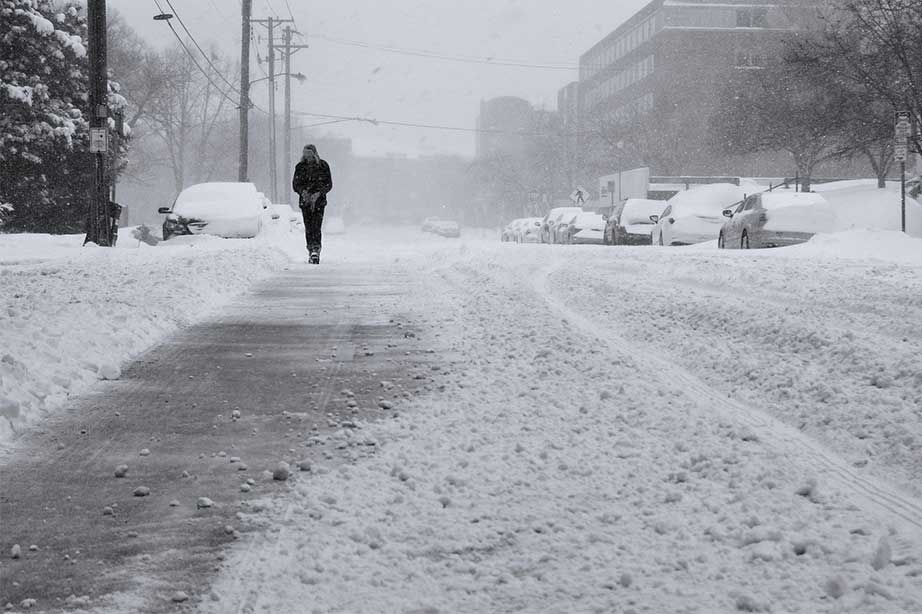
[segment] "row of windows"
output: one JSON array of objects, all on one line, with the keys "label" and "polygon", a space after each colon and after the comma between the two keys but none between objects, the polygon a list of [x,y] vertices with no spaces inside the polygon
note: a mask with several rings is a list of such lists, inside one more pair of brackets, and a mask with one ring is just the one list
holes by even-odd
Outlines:
[{"label": "row of windows", "polygon": [[606,67],[612,64],[652,38],[655,32],[656,20],[655,15],[648,18],[633,28],[609,42],[604,47],[593,52],[581,67],[581,80],[589,79]]},{"label": "row of windows", "polygon": [[633,84],[653,74],[655,69],[654,56],[650,55],[631,65],[625,69],[618,72],[608,79],[602,82],[588,91],[585,96],[584,101],[585,108],[591,108],[603,100],[623,90]]},{"label": "row of windows", "polygon": [[640,98],[628,104],[622,106],[610,113],[610,118],[616,122],[627,122],[635,120],[640,116],[654,111],[654,97],[653,93],[648,93]]},{"label": "row of windows", "polygon": [[668,6],[664,11],[663,23],[668,28],[715,28],[722,29],[745,28],[766,28],[770,26],[770,16],[768,7],[742,7],[734,8],[726,6]]}]

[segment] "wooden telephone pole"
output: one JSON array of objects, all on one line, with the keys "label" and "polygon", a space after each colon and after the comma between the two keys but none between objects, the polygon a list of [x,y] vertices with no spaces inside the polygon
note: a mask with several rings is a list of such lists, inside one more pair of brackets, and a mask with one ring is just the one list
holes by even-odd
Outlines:
[{"label": "wooden telephone pole", "polygon": [[[292,151],[291,144],[291,56],[298,51],[302,49],[308,48],[308,45],[292,45],[292,36],[295,32],[290,26],[286,26],[284,39],[285,43],[283,48],[285,67],[285,102],[284,143],[284,168],[286,173],[292,173],[291,156]],[[289,194],[289,204],[297,204],[297,201],[291,203],[290,192]]]},{"label": "wooden telephone pole", "polygon": [[90,152],[93,156],[93,182],[88,209],[87,232],[84,244],[92,242],[100,246],[114,246],[113,226],[110,219],[113,214],[109,206],[109,181],[107,161],[109,147],[108,128],[108,91],[106,25],[106,0],[87,0],[89,79],[89,100]]},{"label": "wooden telephone pole", "polygon": [[270,120],[269,151],[270,191],[270,197],[273,203],[278,202],[278,181],[277,138],[275,104],[275,52],[276,48],[274,36],[275,28],[285,23],[293,23],[292,19],[275,19],[271,17],[266,19],[249,20],[253,23],[258,23],[265,26],[268,30],[269,64],[269,110]]},{"label": "wooden telephone pole", "polygon": [[252,6],[252,0],[242,0],[241,64],[239,115],[239,143],[238,182],[248,182],[248,149],[249,145],[248,132],[248,117],[250,105],[249,92],[249,85],[250,81],[249,72],[250,37],[250,21]]}]

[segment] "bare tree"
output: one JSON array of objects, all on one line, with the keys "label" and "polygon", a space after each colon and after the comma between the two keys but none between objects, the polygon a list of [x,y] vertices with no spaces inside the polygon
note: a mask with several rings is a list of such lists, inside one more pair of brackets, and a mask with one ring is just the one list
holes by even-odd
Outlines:
[{"label": "bare tree", "polygon": [[[166,150],[166,157],[173,176],[176,193],[181,191],[189,178],[198,182],[212,180],[218,166],[233,153],[231,128],[233,109],[231,98],[210,78],[201,72],[200,66],[193,62],[182,49],[174,48],[164,52],[160,61],[170,67],[165,87],[161,89],[150,103],[150,110],[143,118],[146,125],[162,142]],[[219,69],[223,60],[212,51],[212,61]]]},{"label": "bare tree", "polygon": [[[823,14],[820,36],[810,39],[800,50],[828,70],[836,72],[849,81],[856,90],[866,92],[876,99],[889,103],[891,110],[909,110],[917,126],[922,122],[922,0],[838,0]],[[917,130],[911,139],[911,149],[922,154],[922,138]]]}]

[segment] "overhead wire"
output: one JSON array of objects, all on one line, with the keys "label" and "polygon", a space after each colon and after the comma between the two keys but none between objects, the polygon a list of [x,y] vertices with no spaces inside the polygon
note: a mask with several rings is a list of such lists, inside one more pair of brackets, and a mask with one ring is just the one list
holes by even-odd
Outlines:
[{"label": "overhead wire", "polygon": [[168,5],[179,22],[181,26],[195,46],[199,51],[214,71],[231,89],[233,91],[239,94],[240,92],[239,88],[225,77],[221,71],[216,67],[210,58],[201,47],[195,38],[186,26],[178,12],[172,4],[172,0],[165,0],[167,5]]},{"label": "overhead wire", "polygon": [[420,57],[437,60],[500,66],[554,70],[566,70],[571,71],[580,69],[575,65],[530,63],[522,61],[494,58],[480,58],[445,54],[423,50],[395,47],[332,37],[321,34],[312,34],[307,37],[328,42],[334,44],[376,50],[390,53]]},{"label": "overhead wire", "polygon": [[[239,102],[229,95],[226,91],[216,84],[208,73],[201,65],[196,58],[186,45],[179,34],[168,19],[166,22],[182,48],[198,69],[205,77],[208,81],[223,97],[236,104]],[[163,10],[158,1],[153,0],[162,14]]]},{"label": "overhead wire", "polygon": [[[172,33],[186,54],[212,87],[213,87],[225,98],[234,104],[239,106],[239,100],[229,95],[224,89],[214,82],[209,73],[202,66],[198,61],[169,20],[165,20]],[[250,106],[265,114],[269,113],[257,105],[250,100]],[[153,0],[161,14],[164,12],[158,0]],[[232,89],[239,94],[239,90],[235,88]],[[196,44],[201,53],[201,48]]]},{"label": "overhead wire", "polygon": [[[547,136],[551,134],[546,132],[505,130],[501,129],[475,128],[398,121],[388,120],[382,120],[367,117],[324,114],[294,110],[293,114],[301,116],[323,118],[333,120],[339,120],[335,123],[350,121],[370,123],[374,125],[381,125],[418,128],[472,133],[493,134],[501,134],[521,136]],[[577,133],[560,133],[559,136],[577,136]]]}]

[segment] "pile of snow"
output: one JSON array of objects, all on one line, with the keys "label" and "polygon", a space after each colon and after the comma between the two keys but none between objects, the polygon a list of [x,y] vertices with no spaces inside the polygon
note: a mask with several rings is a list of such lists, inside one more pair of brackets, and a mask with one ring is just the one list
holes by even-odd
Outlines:
[{"label": "pile of snow", "polygon": [[785,249],[786,254],[809,258],[840,259],[844,258],[875,263],[886,262],[907,264],[922,267],[922,238],[914,237],[897,230],[884,231],[876,230],[858,229],[833,233],[817,234],[807,243],[790,247]]},{"label": "pile of snow", "polygon": [[117,379],[124,364],[177,328],[189,325],[245,289],[256,280],[264,278],[296,258],[303,258],[303,249],[297,236],[289,232],[267,233],[256,240],[224,240],[209,236],[179,237],[152,247],[132,237],[131,229],[121,229],[117,248],[82,247],[83,235],[0,235],[0,343],[0,443],[8,441],[14,434],[65,404],[70,395],[83,391],[99,379]]},{"label": "pile of snow", "polygon": [[[884,189],[878,188],[875,180],[852,180],[812,186],[813,190],[823,195],[835,210],[838,220],[837,226],[832,230],[839,231],[858,229],[883,230],[901,230],[901,208],[900,187],[898,182],[888,182]],[[913,237],[922,237],[922,204],[907,196],[906,216],[907,220],[907,232]]]}]

